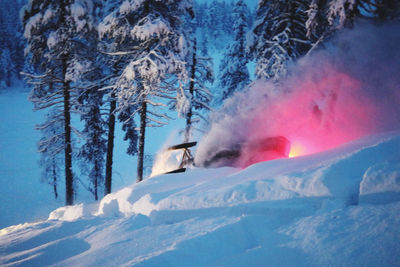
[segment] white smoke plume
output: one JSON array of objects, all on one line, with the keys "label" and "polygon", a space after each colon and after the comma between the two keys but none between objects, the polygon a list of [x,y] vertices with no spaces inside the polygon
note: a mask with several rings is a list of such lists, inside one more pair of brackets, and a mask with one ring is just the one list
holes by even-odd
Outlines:
[{"label": "white smoke plume", "polygon": [[290,68],[290,75],[278,85],[260,80],[255,82],[243,91],[236,94],[225,102],[223,107],[213,115],[210,131],[205,135],[199,144],[195,158],[196,164],[200,166],[219,150],[232,147],[236,144],[269,137],[284,136],[290,140],[293,152],[300,156],[336,147],[346,142],[378,132],[400,129],[400,23],[374,26],[362,23],[351,29],[342,31],[324,48],[301,59]]}]

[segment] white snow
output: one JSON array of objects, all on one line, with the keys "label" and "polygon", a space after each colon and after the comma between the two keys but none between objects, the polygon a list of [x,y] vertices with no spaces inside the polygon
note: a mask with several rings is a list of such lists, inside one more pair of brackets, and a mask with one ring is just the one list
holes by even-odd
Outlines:
[{"label": "white snow", "polygon": [[145,17],[142,21],[138,23],[140,25],[135,25],[131,31],[131,37],[135,40],[143,41],[149,39],[151,38],[149,37],[155,36],[159,37],[163,35],[168,35],[171,31],[169,24],[164,20],[160,18],[156,18],[154,19],[150,17]]},{"label": "white snow", "polygon": [[135,11],[142,5],[143,1],[144,0],[125,0],[121,5],[119,10],[121,14],[127,14],[130,12]]},{"label": "white snow", "polygon": [[51,32],[49,35],[48,39],[47,40],[47,45],[49,49],[52,49],[56,44],[57,46],[58,40],[57,33],[55,32]]},{"label": "white snow", "polygon": [[32,28],[33,29],[39,25],[42,21],[43,17],[41,13],[39,13],[34,16],[30,18],[25,27],[24,36],[27,40],[28,39],[31,37]]},{"label": "white snow", "polygon": [[233,168],[191,169],[185,173],[156,176],[131,185],[107,196],[100,203],[84,204],[60,208],[50,214],[49,220],[9,227],[0,231],[0,265],[6,265],[107,266],[301,266],[398,266],[400,262],[400,178],[400,153],[400,132],[390,132],[364,138],[331,150],[307,156],[258,163],[242,170]]},{"label": "white snow", "polygon": [[85,13],[85,11],[82,6],[78,5],[79,4],[75,4],[71,6],[71,14],[75,22],[76,26],[76,31],[79,32],[83,30],[87,23],[88,22],[84,19],[81,19],[81,18]]},{"label": "white snow", "polygon": [[333,1],[329,4],[329,8],[327,16],[328,16],[328,20],[331,25],[334,24],[337,17],[339,18],[339,27],[343,27],[344,24],[346,19],[346,9],[348,13],[351,9],[354,9],[355,4],[355,0],[340,0],[338,1]]},{"label": "white snow", "polygon": [[53,10],[49,9],[47,9],[43,17],[43,23],[48,23],[50,19],[52,19],[54,15],[55,15]]},{"label": "white snow", "polygon": [[71,64],[69,64],[65,78],[66,80],[71,81],[76,81],[80,79],[82,75],[86,73],[90,69],[91,65],[91,62],[86,60],[83,60],[76,59],[72,60]]},{"label": "white snow", "polygon": [[83,212],[83,204],[79,204],[71,207],[62,207],[50,213],[49,218],[47,219],[52,220],[73,221],[74,221],[80,218],[84,215]]}]

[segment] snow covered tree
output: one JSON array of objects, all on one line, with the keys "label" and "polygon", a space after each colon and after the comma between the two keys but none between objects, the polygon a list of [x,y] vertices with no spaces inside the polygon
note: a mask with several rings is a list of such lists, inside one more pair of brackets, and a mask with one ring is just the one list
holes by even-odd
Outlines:
[{"label": "snow covered tree", "polygon": [[208,38],[204,35],[202,35],[202,37],[200,45],[200,53],[203,57],[204,56],[208,57],[209,53],[208,55],[208,43],[209,45]]},{"label": "snow covered tree", "polygon": [[[105,182],[105,161],[107,149],[107,141],[106,137],[107,129],[107,124],[105,119],[103,118],[106,101],[106,91],[101,89],[107,85],[108,74],[109,70],[106,65],[107,61],[105,55],[98,50],[99,41],[97,29],[98,24],[104,9],[102,1],[93,1],[92,14],[93,12],[92,21],[93,26],[90,31],[86,33],[86,37],[85,41],[88,52],[85,59],[92,63],[87,72],[80,76],[80,80],[75,83],[79,86],[81,92],[75,105],[81,115],[81,119],[84,123],[84,128],[80,135],[84,142],[77,153],[77,157],[80,161],[81,165],[82,173],[88,175],[89,184],[84,187],[91,192],[97,201],[99,197],[99,194],[103,191]],[[79,181],[86,184],[83,180]]]},{"label": "snow covered tree", "polygon": [[93,193],[95,200],[98,200],[99,192],[102,190],[104,182],[104,165],[106,150],[106,146],[105,131],[106,123],[101,115],[101,109],[104,104],[103,97],[104,93],[95,87],[85,91],[80,97],[81,105],[80,109],[82,114],[80,119],[85,122],[84,128],[82,132],[84,143],[77,156],[83,161],[81,162],[83,173],[88,174],[90,184],[88,190]]},{"label": "snow covered tree", "polygon": [[42,137],[38,143],[38,150],[41,156],[40,161],[40,165],[42,168],[42,181],[47,183],[52,186],[55,198],[56,200],[58,197],[58,192],[57,188],[62,176],[62,163],[64,158],[63,154],[64,148],[64,130],[63,132],[64,119],[57,107],[53,107],[49,112],[46,117],[47,117],[46,122],[42,124],[37,126],[37,129],[42,131]]},{"label": "snow covered tree", "polygon": [[[104,77],[98,84],[102,84],[101,90],[104,94],[104,103],[109,106],[107,112],[106,133],[107,137],[106,144],[106,158],[105,165],[104,188],[104,195],[111,193],[112,184],[114,141],[115,136],[116,114],[116,109],[117,103],[115,91],[115,84],[120,71],[126,63],[121,57],[106,55],[104,52],[108,50],[112,50],[116,49],[116,43],[112,40],[108,40],[103,34],[101,41],[98,45],[98,48],[101,52],[101,60],[100,62],[103,66],[102,72]],[[100,2],[99,11],[97,17],[99,21],[98,34],[99,35],[101,26],[103,25],[103,19],[111,13],[119,9],[120,4],[120,0],[112,0],[105,2]]]},{"label": "snow covered tree", "polygon": [[253,31],[252,39],[249,46],[250,51],[257,62],[256,69],[256,74],[258,78],[263,78],[270,79],[275,82],[286,75],[287,71],[287,64],[291,61],[306,53],[310,47],[310,42],[306,37],[306,32],[305,23],[307,19],[306,11],[308,10],[307,1],[303,0],[288,1],[276,0],[269,1],[261,0],[259,4],[257,12],[257,19]]},{"label": "snow covered tree", "polygon": [[210,40],[214,47],[218,50],[223,49],[227,41],[230,41],[232,36],[232,28],[234,20],[232,14],[232,5],[227,3],[224,1],[213,0],[203,14],[200,13],[200,15],[204,16],[205,26],[204,24],[205,33]]},{"label": "snow covered tree", "polygon": [[351,0],[312,0],[307,11],[306,10],[308,18],[306,22],[307,36],[313,43],[311,51],[327,40],[338,30],[348,27],[352,27],[355,21],[360,18],[380,23],[400,18],[400,2],[396,0],[381,0],[377,1],[363,0],[359,0],[355,1]]},{"label": "snow covered tree", "polygon": [[100,36],[115,40],[107,47],[111,48],[108,54],[123,57],[127,63],[116,82],[114,89],[118,102],[116,111],[121,112],[134,106],[128,119],[132,119],[138,114],[140,118],[140,124],[138,150],[138,162],[137,181],[141,181],[143,177],[143,164],[146,127],[163,125],[168,116],[157,110],[166,105],[161,99],[171,97],[171,80],[174,75],[180,80],[185,79],[185,66],[184,59],[187,51],[187,43],[184,33],[182,22],[180,18],[185,12],[191,12],[191,0],[170,0],[166,1],[152,0],[137,1],[132,0],[124,2],[115,10],[105,18],[99,29]]},{"label": "snow covered tree", "polygon": [[138,139],[137,128],[135,120],[131,119],[131,114],[134,113],[137,108],[136,106],[131,106],[119,112],[118,118],[123,124],[122,129],[125,133],[124,137],[124,141],[128,141],[128,147],[126,153],[129,155],[136,155],[138,151],[138,144],[137,146]]},{"label": "snow covered tree", "polygon": [[[234,37],[233,31],[234,21],[234,15],[233,13],[234,3],[221,0],[212,0],[214,1],[200,3],[196,2],[194,4],[196,16],[196,35],[198,39],[199,49],[200,50],[204,49],[203,42],[205,39],[212,46],[208,46],[217,50],[221,50],[225,49],[226,44],[232,41]],[[249,27],[251,26],[253,19],[251,12],[247,10],[245,16]]]},{"label": "snow covered tree", "polygon": [[[229,3],[221,2],[222,5],[220,10],[221,14],[222,31],[226,34],[232,34],[233,26],[234,28],[235,18],[235,13],[234,9],[236,4],[234,4],[234,2]],[[243,16],[245,16],[249,14],[248,10],[244,11],[248,13]],[[247,17],[245,17],[244,21],[247,21]]]},{"label": "snow covered tree", "polygon": [[239,0],[235,5],[233,10],[235,19],[233,28],[234,34],[234,42],[228,46],[220,65],[220,70],[219,74],[220,86],[222,90],[221,101],[229,97],[235,92],[244,88],[250,82],[248,69],[246,65],[249,61],[246,52],[246,37],[248,21],[245,15],[250,13],[245,3],[241,0]]},{"label": "snow covered tree", "polygon": [[109,108],[107,124],[107,147],[106,158],[105,175],[104,195],[111,193],[112,183],[112,174],[113,160],[114,142],[116,115],[115,117],[116,103],[115,93],[111,92],[110,94],[109,101],[107,101],[109,104]]},{"label": "snow covered tree", "polygon": [[184,133],[184,143],[189,142],[191,137],[193,124],[200,122],[201,119],[206,120],[202,112],[211,110],[210,104],[213,96],[211,92],[207,87],[214,82],[214,78],[211,59],[206,55],[202,55],[198,52],[196,38],[193,42],[193,47],[191,50],[191,57],[188,64],[189,82],[186,87],[181,87],[178,92],[175,106],[180,116],[186,118],[186,125]]},{"label": "snow covered tree", "polygon": [[307,19],[305,23],[306,29],[306,36],[315,43],[326,31],[327,27],[328,29],[329,24],[326,19],[326,8],[327,0],[311,0],[307,12],[306,10],[307,15]]},{"label": "snow covered tree", "polygon": [[[187,65],[188,83],[182,87],[182,83],[179,83],[179,87],[177,91],[177,95],[173,102],[173,106],[177,111],[179,117],[185,118],[186,122],[186,126],[184,132],[184,143],[189,142],[192,136],[192,131],[194,127],[194,124],[201,122],[199,121],[207,122],[204,111],[210,111],[210,103],[212,99],[212,94],[208,88],[213,82],[214,78],[211,58],[207,55],[207,47],[203,47],[202,51],[199,51],[195,34],[197,27],[197,16],[191,13],[184,16],[185,22],[186,34],[190,39],[190,43],[189,52],[186,59]],[[203,41],[207,38],[203,36]]]},{"label": "snow covered tree", "polygon": [[353,23],[356,16],[360,15],[358,6],[361,1],[355,1],[343,0],[339,1],[321,0],[313,0],[310,2],[307,12],[307,19],[305,24],[306,28],[306,37],[312,42],[312,46],[309,52],[313,51],[314,48],[319,47],[319,45],[330,38],[336,31],[345,27],[350,27]]},{"label": "snow covered tree", "polygon": [[367,0],[343,0],[337,1],[329,0],[327,6],[327,15],[326,17],[331,27],[335,29],[340,29],[344,27],[351,27],[356,19],[361,17],[364,18],[371,19],[374,21],[382,22],[389,21],[400,17],[400,2],[397,0],[379,0],[375,1]]},{"label": "snow covered tree", "polygon": [[[82,75],[90,69],[90,62],[85,58],[90,52],[87,45],[87,34],[93,30],[93,20],[92,16],[93,2],[89,0],[69,0],[63,1],[41,0],[29,0],[22,10],[22,14],[24,29],[24,36],[27,40],[26,52],[30,54],[31,63],[35,66],[36,73],[25,75],[34,86],[31,93],[30,99],[38,110],[54,107],[61,113],[54,117],[63,120],[63,139],[66,199],[66,205],[72,205],[74,201],[74,180],[72,168],[72,162],[71,115],[73,104],[79,93],[75,85]],[[56,123],[55,120],[48,123]]]},{"label": "snow covered tree", "polygon": [[348,0],[342,0],[338,1],[328,1],[327,18],[329,24],[338,29],[347,26],[351,26],[353,23],[355,18],[359,13],[358,5],[360,1]]},{"label": "snow covered tree", "polygon": [[210,5],[208,11],[210,15],[209,16],[208,28],[209,32],[209,36],[214,40],[218,39],[219,36],[222,35],[223,28],[222,19],[222,7],[221,3],[216,0],[213,0]]},{"label": "snow covered tree", "polygon": [[23,47],[22,28],[19,17],[19,10],[22,6],[19,1],[14,1],[0,0],[0,87],[2,82],[7,86],[11,86],[12,80],[16,78],[20,78],[20,71],[22,71],[24,62]]}]

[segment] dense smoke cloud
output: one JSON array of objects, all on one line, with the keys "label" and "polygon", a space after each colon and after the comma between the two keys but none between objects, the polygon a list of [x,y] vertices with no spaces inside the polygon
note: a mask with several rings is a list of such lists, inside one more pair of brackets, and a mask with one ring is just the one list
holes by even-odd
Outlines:
[{"label": "dense smoke cloud", "polygon": [[221,148],[229,148],[237,144],[274,136],[284,136],[290,140],[293,154],[304,155],[329,149],[364,136],[379,132],[400,129],[400,24],[376,26],[361,24],[350,30],[345,30],[338,34],[325,49],[321,49],[301,59],[294,65],[290,67],[290,76],[278,85],[259,80],[254,83],[243,91],[236,94],[224,104],[223,108],[214,114],[211,129],[200,143],[196,155],[196,163],[200,165]]}]

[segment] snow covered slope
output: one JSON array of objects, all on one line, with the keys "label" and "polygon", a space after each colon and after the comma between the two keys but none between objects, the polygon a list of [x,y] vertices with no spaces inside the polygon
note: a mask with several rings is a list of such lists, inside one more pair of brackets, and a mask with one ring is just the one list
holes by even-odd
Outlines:
[{"label": "snow covered slope", "polygon": [[280,266],[400,266],[400,133],[396,132],[365,138],[330,151],[303,157],[276,160],[253,165],[243,170],[230,168],[208,169],[194,169],[182,174],[161,175],[130,186],[105,197],[100,203],[61,208],[52,212],[46,221],[9,227],[0,231],[0,265],[59,266]]}]

